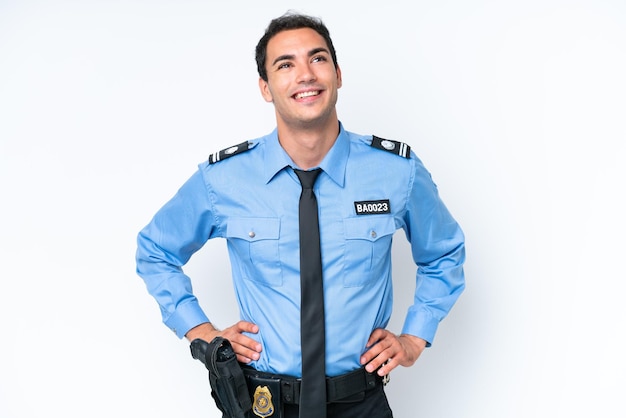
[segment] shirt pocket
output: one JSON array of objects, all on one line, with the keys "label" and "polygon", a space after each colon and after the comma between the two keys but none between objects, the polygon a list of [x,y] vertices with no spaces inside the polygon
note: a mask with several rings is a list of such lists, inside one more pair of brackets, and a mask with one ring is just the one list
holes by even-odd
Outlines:
[{"label": "shirt pocket", "polygon": [[226,233],[226,237],[235,259],[232,263],[238,265],[240,273],[243,278],[273,287],[282,286],[283,280],[279,249],[280,227],[280,218],[257,218],[247,217],[245,218],[229,218]]},{"label": "shirt pocket", "polygon": [[360,218],[350,218],[344,219],[344,232],[346,241],[345,246],[343,276],[344,286],[349,287],[364,286],[372,281],[388,275],[391,259],[391,247],[393,235],[396,229],[394,218],[390,216],[373,215]]}]

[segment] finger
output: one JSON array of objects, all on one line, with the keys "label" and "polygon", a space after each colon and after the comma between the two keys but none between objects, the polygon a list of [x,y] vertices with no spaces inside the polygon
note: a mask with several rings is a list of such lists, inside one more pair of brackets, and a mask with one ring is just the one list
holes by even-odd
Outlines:
[{"label": "finger", "polygon": [[373,373],[393,356],[393,351],[391,347],[387,348],[384,348],[380,345],[376,345],[362,356],[362,364],[365,364],[365,367],[368,372]]},{"label": "finger", "polygon": [[[374,330],[371,334],[366,346],[366,350],[361,357],[361,364],[364,365],[369,363],[373,360],[377,358],[390,344],[388,340],[389,335],[393,335],[386,330],[378,328]],[[377,367],[375,360],[374,366],[370,366],[370,372]]]},{"label": "finger", "polygon": [[368,364],[369,363],[373,360],[382,352],[383,349],[384,348],[376,344],[368,348],[362,355],[360,361],[362,365]]},{"label": "finger", "polygon": [[257,341],[242,333],[244,332],[253,333],[258,333],[258,325],[245,321],[241,321],[224,331],[224,337],[230,340],[233,347],[233,349],[238,356],[239,361],[246,363],[260,359],[260,353],[262,350],[262,345]]},{"label": "finger", "polygon": [[377,374],[380,376],[384,376],[388,374],[395,368],[399,365],[398,364],[393,357],[391,358],[390,358],[386,361],[382,363],[380,367],[378,369]]},{"label": "finger", "polygon": [[238,362],[245,364],[248,364],[254,361],[258,360],[259,354],[255,352],[252,352],[252,355],[249,357],[237,353],[237,358]]},{"label": "finger", "polygon": [[379,328],[377,328],[371,333],[367,343],[367,348],[371,347],[379,341],[385,338],[386,330]]},{"label": "finger", "polygon": [[369,361],[365,366],[366,371],[370,373],[374,372],[380,368],[392,358],[389,350],[384,350]]},{"label": "finger", "polygon": [[[387,374],[401,363],[404,353],[402,345],[395,334],[388,332],[384,332],[384,338],[377,343],[370,351],[372,351],[371,356],[365,356],[366,364],[366,370],[371,373],[378,370],[378,374],[382,376]],[[369,352],[365,354],[370,354]]]},{"label": "finger", "polygon": [[254,333],[254,334],[258,333],[259,329],[257,325],[253,323],[246,321],[241,320],[233,326],[239,331],[242,332]]},{"label": "finger", "polygon": [[236,353],[256,360],[259,358],[259,354],[262,350],[262,347],[260,343],[248,337],[244,336],[240,334],[236,339],[231,340],[231,343],[235,352]]},{"label": "finger", "polygon": [[257,341],[254,339],[242,334],[238,334],[238,335],[234,343],[246,348],[252,350],[256,352],[260,352],[262,349],[261,343]]},{"label": "finger", "polygon": [[243,345],[245,340],[254,341],[242,333],[249,333],[256,334],[259,330],[257,325],[249,322],[244,321],[240,321],[232,326],[226,329],[222,332],[222,336],[232,341],[238,342]]}]

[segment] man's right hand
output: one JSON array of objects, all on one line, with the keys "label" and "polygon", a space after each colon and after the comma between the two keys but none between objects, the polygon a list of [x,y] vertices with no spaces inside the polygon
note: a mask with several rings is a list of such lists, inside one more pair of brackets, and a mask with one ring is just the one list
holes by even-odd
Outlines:
[{"label": "man's right hand", "polygon": [[223,330],[218,330],[210,323],[204,323],[197,326],[188,331],[185,336],[190,342],[198,338],[210,343],[216,336],[220,336],[229,340],[237,356],[237,360],[242,363],[246,364],[259,359],[262,348],[261,344],[255,340],[243,334],[245,332],[255,334],[259,332],[258,325],[245,321],[239,321],[239,322]]}]

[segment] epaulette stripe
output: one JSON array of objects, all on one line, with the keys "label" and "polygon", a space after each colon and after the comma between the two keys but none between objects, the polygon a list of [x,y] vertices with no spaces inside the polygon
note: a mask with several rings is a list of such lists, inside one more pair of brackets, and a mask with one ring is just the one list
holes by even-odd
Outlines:
[{"label": "epaulette stripe", "polygon": [[400,152],[402,156],[406,157],[404,158],[409,158],[409,154],[410,148],[407,144],[403,143],[402,142]]}]

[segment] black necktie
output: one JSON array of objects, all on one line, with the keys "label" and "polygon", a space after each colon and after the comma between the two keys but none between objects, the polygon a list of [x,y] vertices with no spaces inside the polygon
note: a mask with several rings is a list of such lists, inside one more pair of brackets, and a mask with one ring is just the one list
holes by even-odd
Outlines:
[{"label": "black necktie", "polygon": [[299,208],[301,298],[301,330],[302,374],[300,407],[300,418],[326,418],[325,338],[324,304],[321,257],[317,201],[312,188],[321,169],[310,171],[295,170],[302,186]]}]

